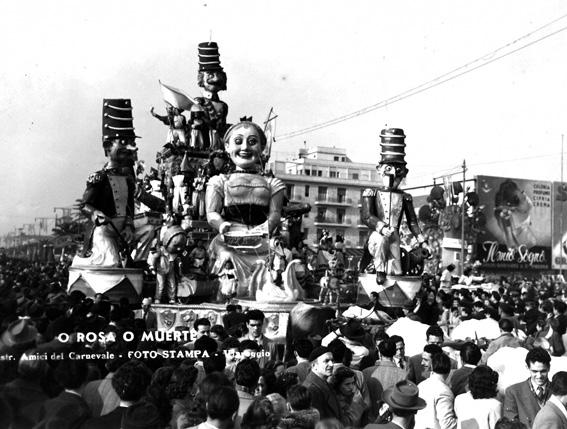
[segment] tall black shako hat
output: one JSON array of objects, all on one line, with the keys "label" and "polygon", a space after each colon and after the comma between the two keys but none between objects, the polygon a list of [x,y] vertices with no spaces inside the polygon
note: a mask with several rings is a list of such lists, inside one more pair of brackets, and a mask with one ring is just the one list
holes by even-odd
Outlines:
[{"label": "tall black shako hat", "polygon": [[403,129],[397,128],[390,128],[388,129],[383,129],[380,134],[381,158],[379,163],[380,165],[384,164],[406,166],[405,157],[405,137]]},{"label": "tall black shako hat", "polygon": [[220,56],[217,43],[215,42],[203,42],[198,45],[199,67],[199,72],[208,71],[224,71],[220,64]]},{"label": "tall black shako hat", "polygon": [[131,99],[103,99],[103,106],[102,129],[103,142],[116,138],[140,138],[134,134]]}]

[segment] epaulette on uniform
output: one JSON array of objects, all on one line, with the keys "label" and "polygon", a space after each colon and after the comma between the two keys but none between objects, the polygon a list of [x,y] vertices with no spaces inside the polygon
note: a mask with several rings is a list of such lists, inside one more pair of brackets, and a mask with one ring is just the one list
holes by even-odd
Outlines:
[{"label": "epaulette on uniform", "polygon": [[363,191],[362,197],[372,197],[376,196],[376,190],[371,188],[368,188]]},{"label": "epaulette on uniform", "polygon": [[104,177],[104,173],[101,171],[96,171],[98,172],[93,173],[89,176],[87,180],[87,184],[93,185],[91,184],[96,184],[102,181]]}]

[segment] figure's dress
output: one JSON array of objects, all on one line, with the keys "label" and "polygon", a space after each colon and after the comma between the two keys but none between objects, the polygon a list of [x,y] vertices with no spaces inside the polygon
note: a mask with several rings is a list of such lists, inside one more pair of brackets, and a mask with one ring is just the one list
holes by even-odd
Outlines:
[{"label": "figure's dress", "polygon": [[276,194],[285,190],[284,182],[276,178],[268,178],[258,174],[239,172],[229,174],[222,174],[211,177],[207,185],[207,200],[209,204],[206,211],[220,213],[224,220],[232,224],[228,233],[217,235],[210,244],[210,253],[214,263],[212,269],[213,274],[220,273],[226,261],[231,260],[237,274],[238,282],[237,296],[243,296],[247,294],[250,278],[258,260],[265,261],[269,255],[268,222],[271,198]]}]

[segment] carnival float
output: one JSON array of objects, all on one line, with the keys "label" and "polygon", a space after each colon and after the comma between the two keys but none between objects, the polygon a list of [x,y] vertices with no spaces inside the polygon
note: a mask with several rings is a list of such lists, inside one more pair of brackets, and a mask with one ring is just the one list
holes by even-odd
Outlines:
[{"label": "carnival float", "polygon": [[[301,241],[301,218],[311,208],[306,204],[290,204],[285,195],[286,185],[266,168],[274,139],[271,131],[272,111],[262,127],[246,116],[233,124],[227,123],[228,106],[219,97],[219,92],[227,89],[226,74],[221,66],[218,45],[212,41],[198,44],[200,97],[192,97],[177,88],[159,82],[165,105],[164,116],[151,107],[150,113],[167,127],[166,142],[156,154],[157,167],[148,169],[138,160],[131,101],[127,99],[103,99],[102,144],[107,161],[103,169],[89,175],[80,208],[92,225],[80,255],[75,256],[69,271],[68,292],[79,290],[89,296],[104,294],[114,302],[124,299],[137,305],[143,297],[152,297],[159,329],[190,329],[197,318],[206,317],[214,324],[221,323],[227,302],[260,309],[266,314],[266,337],[283,341],[291,318],[296,317],[301,335],[320,328],[340,304],[340,283],[345,274],[344,260],[323,255],[326,250],[324,240],[319,250],[322,263],[314,267],[321,272],[320,290],[310,295],[306,290],[307,269],[305,259],[289,259],[284,243],[291,247]],[[381,159],[378,167],[384,184],[364,191],[362,220],[372,229],[365,251],[366,258],[360,269],[360,282],[365,293],[378,292],[382,306],[400,307],[413,299],[420,288],[420,275],[428,253],[426,242],[418,226],[410,195],[397,189],[407,173],[403,130],[392,128],[381,132]],[[404,217],[419,246],[407,253],[400,246],[400,226]]]}]

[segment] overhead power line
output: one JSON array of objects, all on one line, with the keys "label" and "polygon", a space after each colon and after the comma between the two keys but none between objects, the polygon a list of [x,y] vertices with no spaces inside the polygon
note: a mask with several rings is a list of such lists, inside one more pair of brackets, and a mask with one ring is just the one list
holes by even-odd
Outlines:
[{"label": "overhead power line", "polygon": [[509,48],[523,40],[532,36],[536,33],[567,17],[567,13],[548,23],[484,55],[424,83],[389,98],[345,115],[295,131],[281,135],[277,140],[285,140],[331,126],[351,119],[398,102],[445,83],[483,67],[519,51],[540,42],[561,32],[567,30],[567,26],[561,28],[522,45],[516,48],[500,54],[498,53]]}]

